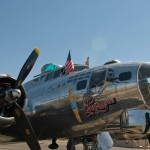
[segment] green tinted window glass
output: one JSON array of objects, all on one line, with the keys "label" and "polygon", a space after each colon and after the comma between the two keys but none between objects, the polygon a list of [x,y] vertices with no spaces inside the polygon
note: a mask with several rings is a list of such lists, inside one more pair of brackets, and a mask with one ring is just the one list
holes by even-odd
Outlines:
[{"label": "green tinted window glass", "polygon": [[58,68],[59,68],[59,66],[51,64],[50,63],[47,67],[46,65],[45,71],[54,70]]}]

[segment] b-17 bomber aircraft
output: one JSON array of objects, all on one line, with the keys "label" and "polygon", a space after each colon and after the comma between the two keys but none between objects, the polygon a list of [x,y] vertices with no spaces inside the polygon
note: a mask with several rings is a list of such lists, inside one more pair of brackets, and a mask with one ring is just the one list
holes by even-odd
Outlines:
[{"label": "b-17 bomber aircraft", "polygon": [[40,74],[35,76],[32,80],[24,84],[23,83],[33,66],[39,54],[39,49],[35,48],[23,66],[19,74],[17,79],[7,74],[0,74],[0,137],[1,141],[25,140],[31,150],[40,150],[41,148],[38,140],[52,138],[52,142],[49,146],[50,149],[57,149],[59,145],[55,142],[59,138],[64,138],[73,139],[74,143],[82,142],[86,150],[88,149],[88,142],[96,135],[99,141],[104,141],[100,143],[101,149],[106,145],[108,150],[113,145],[108,143],[113,139],[128,140],[133,139],[148,138],[150,142],[150,118],[149,114],[150,98],[150,63],[146,62],[129,62],[125,63],[115,60],[107,62],[103,65],[94,68],[90,68],[86,65],[73,64],[71,58],[70,51],[65,66],[63,67],[50,63],[43,66]]}]

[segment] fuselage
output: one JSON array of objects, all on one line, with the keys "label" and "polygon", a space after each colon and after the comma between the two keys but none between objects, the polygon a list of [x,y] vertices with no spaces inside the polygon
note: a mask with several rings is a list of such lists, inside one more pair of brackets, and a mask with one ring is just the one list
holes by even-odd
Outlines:
[{"label": "fuselage", "polygon": [[86,68],[80,71],[71,72],[68,76],[61,74],[59,69],[52,71],[47,72],[30,81],[24,85],[28,98],[27,103],[24,107],[24,110],[31,120],[31,124],[32,123],[39,138],[54,137],[66,137],[71,136],[75,137],[93,134],[100,131],[104,130],[107,124],[114,122],[114,120],[117,120],[124,110],[131,108],[148,108],[150,103],[150,93],[149,89],[150,77],[150,63],[137,62],[132,62],[130,63],[118,63],[92,68]]}]

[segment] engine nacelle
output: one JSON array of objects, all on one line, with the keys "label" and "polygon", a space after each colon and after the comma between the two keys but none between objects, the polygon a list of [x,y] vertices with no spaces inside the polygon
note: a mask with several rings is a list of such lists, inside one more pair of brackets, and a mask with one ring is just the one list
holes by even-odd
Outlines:
[{"label": "engine nacelle", "polygon": [[121,123],[120,121],[122,129],[124,129],[128,132],[140,133],[141,134],[150,133],[149,126],[150,128],[150,110],[141,109],[137,109],[133,108],[134,109],[128,109],[125,111],[123,113],[121,117]]},{"label": "engine nacelle", "polygon": [[[14,122],[14,119],[12,110],[11,106],[7,104],[5,100],[2,97],[0,100],[0,128],[2,127],[6,127],[10,125]],[[16,81],[16,79],[9,75],[5,74],[0,74],[0,94],[5,92],[6,91],[14,88]],[[21,92],[21,97],[17,99],[17,102],[20,107],[23,108],[25,107],[27,102],[26,93],[22,85],[18,88]]]}]

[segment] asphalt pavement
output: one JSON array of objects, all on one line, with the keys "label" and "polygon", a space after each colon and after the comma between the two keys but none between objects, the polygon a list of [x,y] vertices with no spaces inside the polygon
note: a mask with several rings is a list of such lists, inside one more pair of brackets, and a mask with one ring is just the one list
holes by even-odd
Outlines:
[{"label": "asphalt pavement", "polygon": [[[29,148],[25,142],[12,142],[8,143],[5,142],[1,143],[0,144],[0,150],[29,150]],[[44,141],[39,141],[39,142],[41,146],[42,150],[49,150],[48,147],[48,146],[51,142],[48,140],[42,140]],[[58,150],[66,150],[66,145],[67,141],[59,140],[56,142],[60,145],[59,146]],[[128,148],[114,147],[110,149],[113,150],[139,150],[139,149]],[[81,144],[77,145],[76,146],[76,150],[83,150],[83,145]],[[143,150],[146,150],[145,149],[144,147]],[[140,150],[141,150],[143,149],[140,148]]]}]

